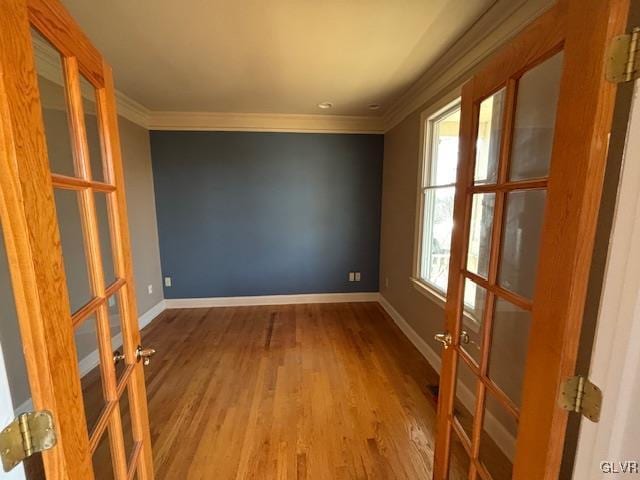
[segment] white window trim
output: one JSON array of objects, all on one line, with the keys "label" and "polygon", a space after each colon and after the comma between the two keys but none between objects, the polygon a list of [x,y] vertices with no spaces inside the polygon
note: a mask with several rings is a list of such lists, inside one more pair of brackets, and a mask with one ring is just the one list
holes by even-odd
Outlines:
[{"label": "white window trim", "polygon": [[416,193],[416,211],[414,241],[414,254],[411,281],[414,287],[433,302],[443,307],[446,303],[446,294],[440,289],[421,278],[422,244],[423,235],[422,220],[424,213],[424,197],[423,193],[426,176],[432,164],[427,159],[426,153],[430,151],[431,140],[430,135],[429,120],[460,104],[461,88],[456,88],[421,113],[420,120],[420,133],[419,166]]},{"label": "white window trim", "polygon": [[446,306],[446,298],[445,294],[432,286],[419,277],[413,276],[410,279],[415,289],[443,308]]},{"label": "white window trim", "polygon": [[[422,279],[420,275],[422,256],[422,240],[423,236],[422,221],[424,213],[424,197],[423,193],[425,180],[428,170],[431,166],[430,161],[428,165],[426,154],[431,147],[429,120],[434,118],[461,103],[461,88],[456,88],[420,114],[420,133],[419,166],[416,194],[416,211],[414,245],[414,253],[412,273],[410,280],[415,289],[427,298],[444,309],[447,301],[446,293]],[[470,321],[466,326],[476,334],[480,333],[481,323],[463,309],[463,315]]]}]

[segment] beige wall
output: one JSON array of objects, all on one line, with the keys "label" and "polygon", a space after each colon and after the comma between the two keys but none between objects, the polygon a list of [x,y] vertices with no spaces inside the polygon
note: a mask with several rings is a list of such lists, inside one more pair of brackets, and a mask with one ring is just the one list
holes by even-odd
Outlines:
[{"label": "beige wall", "polygon": [[413,270],[417,184],[419,168],[420,114],[417,110],[385,135],[383,177],[380,274],[380,289],[382,294],[419,335],[438,353],[440,348],[433,338],[434,334],[444,330],[444,311],[441,307],[414,288],[410,280]]},{"label": "beige wall", "polygon": [[[128,209],[128,216],[131,233],[131,243],[134,267],[134,272],[139,313],[143,314],[163,299],[162,281],[153,178],[150,148],[149,132],[144,128],[137,125],[119,116],[121,142],[125,171],[125,185]],[[148,294],[147,285],[153,285],[153,294]]]}]

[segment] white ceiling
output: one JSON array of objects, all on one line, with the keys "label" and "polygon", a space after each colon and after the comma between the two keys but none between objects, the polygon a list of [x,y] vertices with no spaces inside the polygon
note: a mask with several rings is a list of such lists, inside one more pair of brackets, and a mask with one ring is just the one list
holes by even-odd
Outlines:
[{"label": "white ceiling", "polygon": [[[380,115],[495,2],[490,0],[77,0],[62,1],[113,67],[117,89],[154,111],[358,115]],[[335,107],[329,110],[318,110],[317,103],[331,101]],[[382,104],[380,111],[372,112],[366,107],[372,103]]]}]

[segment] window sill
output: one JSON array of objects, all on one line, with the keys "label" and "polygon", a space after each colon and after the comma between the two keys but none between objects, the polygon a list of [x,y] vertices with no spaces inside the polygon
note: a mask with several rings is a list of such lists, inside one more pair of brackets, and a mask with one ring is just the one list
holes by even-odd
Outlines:
[{"label": "window sill", "polygon": [[[414,277],[410,277],[410,280],[416,290],[417,290],[426,297],[444,309],[446,305],[446,298],[440,293],[436,291],[419,279]],[[480,323],[473,317],[464,310],[463,314],[465,318],[469,320],[464,326],[463,328],[467,328],[476,334],[479,334],[481,327]]]},{"label": "window sill", "polygon": [[414,277],[410,277],[410,281],[411,281],[415,289],[432,301],[441,307],[444,308],[446,304],[446,299],[441,293],[436,291],[427,285],[423,281],[419,279]]}]

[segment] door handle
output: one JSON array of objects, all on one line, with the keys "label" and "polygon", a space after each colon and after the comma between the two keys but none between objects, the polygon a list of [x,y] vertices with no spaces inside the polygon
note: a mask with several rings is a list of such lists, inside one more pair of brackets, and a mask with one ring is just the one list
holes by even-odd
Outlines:
[{"label": "door handle", "polygon": [[118,364],[120,361],[124,361],[125,360],[125,356],[124,353],[121,353],[120,350],[115,350],[113,353],[113,360],[114,364]]},{"label": "door handle", "polygon": [[150,364],[150,360],[152,356],[156,354],[156,350],[152,348],[144,348],[139,345],[136,350],[136,357],[137,361],[143,360],[143,365],[147,366]]},{"label": "door handle", "polygon": [[435,335],[434,334],[434,339],[440,343],[441,343],[444,349],[445,349],[449,348],[452,344],[452,337],[450,333],[446,332],[444,333],[439,333]]}]

